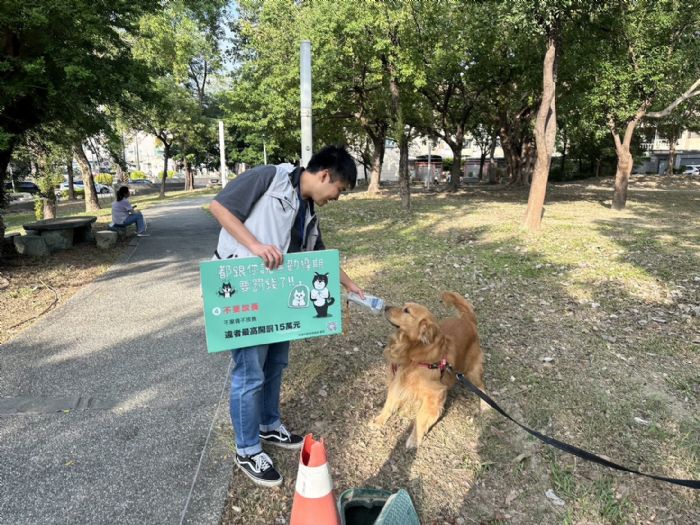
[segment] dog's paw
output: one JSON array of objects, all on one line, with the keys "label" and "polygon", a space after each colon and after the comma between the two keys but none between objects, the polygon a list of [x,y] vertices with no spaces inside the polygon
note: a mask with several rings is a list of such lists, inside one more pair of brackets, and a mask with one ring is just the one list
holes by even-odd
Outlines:
[{"label": "dog's paw", "polygon": [[381,415],[379,415],[372,420],[369,425],[371,429],[378,429],[384,426],[386,422],[386,418]]}]

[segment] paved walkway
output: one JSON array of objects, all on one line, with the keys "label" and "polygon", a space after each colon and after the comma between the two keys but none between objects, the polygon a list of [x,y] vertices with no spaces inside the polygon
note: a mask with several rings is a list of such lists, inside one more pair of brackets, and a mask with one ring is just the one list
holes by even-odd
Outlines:
[{"label": "paved walkway", "polygon": [[95,524],[102,523],[137,524],[218,523],[228,485],[232,461],[226,382],[229,354],[206,354],[199,284],[198,261],[209,258],[219,232],[214,219],[200,208],[211,198],[198,198],[145,209],[152,237],[134,239],[124,258],[109,271],[9,343],[0,347],[0,524],[37,524],[50,523]]}]

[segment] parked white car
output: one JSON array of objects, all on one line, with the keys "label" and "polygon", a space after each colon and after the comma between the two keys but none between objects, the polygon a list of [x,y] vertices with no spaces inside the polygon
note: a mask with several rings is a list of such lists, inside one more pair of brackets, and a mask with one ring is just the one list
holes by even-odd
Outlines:
[{"label": "parked white car", "polygon": [[[105,185],[95,182],[95,189],[98,194],[108,194],[112,192],[111,188],[109,186]],[[84,192],[84,182],[81,180],[74,180],[73,184],[74,190],[80,192]],[[67,192],[69,188],[68,182],[66,181],[61,184],[59,188],[61,192]]]},{"label": "parked white car", "polygon": [[700,176],[700,165],[687,165],[685,171],[681,174],[688,176]]}]

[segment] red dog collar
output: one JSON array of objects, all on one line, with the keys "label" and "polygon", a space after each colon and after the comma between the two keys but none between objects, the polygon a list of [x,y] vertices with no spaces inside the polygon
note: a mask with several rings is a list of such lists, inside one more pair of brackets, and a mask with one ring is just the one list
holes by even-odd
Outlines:
[{"label": "red dog collar", "polygon": [[[448,364],[447,360],[445,355],[439,362],[435,363],[415,363],[420,367],[431,369],[440,369],[441,379]],[[391,368],[392,374],[395,375],[398,369],[398,365],[392,363]]]}]

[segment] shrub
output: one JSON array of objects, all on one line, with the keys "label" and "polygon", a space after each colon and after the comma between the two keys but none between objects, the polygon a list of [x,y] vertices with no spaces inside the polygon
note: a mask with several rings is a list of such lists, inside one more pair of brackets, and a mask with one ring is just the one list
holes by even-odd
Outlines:
[{"label": "shrub", "polygon": [[54,187],[59,186],[63,179],[62,175],[56,173],[51,171],[49,171],[36,178],[36,183],[39,188],[39,192],[34,197],[34,212],[37,220],[42,220],[44,217],[44,201],[51,201],[55,204],[56,196]]},{"label": "shrub", "polygon": [[51,199],[54,198],[55,193],[54,192],[55,187],[59,186],[63,180],[62,175],[53,173],[47,173],[36,178],[36,183],[39,188],[41,196]]},{"label": "shrub", "polygon": [[113,183],[113,175],[108,173],[98,173],[94,178],[95,182],[105,185],[107,185],[111,186]]},{"label": "shrub", "polygon": [[450,157],[444,157],[442,160],[442,170],[450,172],[454,163],[454,158]]},{"label": "shrub", "polygon": [[134,171],[129,174],[129,178],[132,180],[142,180],[147,178],[146,174],[144,172],[140,171]]},{"label": "shrub", "polygon": [[[175,177],[176,173],[176,172],[172,170],[168,170],[167,173],[166,177],[167,179],[171,179]],[[160,169],[155,177],[157,180],[161,180],[163,172]],[[134,178],[132,175],[132,179]],[[144,178],[146,178],[145,175]]]},{"label": "shrub", "polygon": [[44,208],[43,201],[41,197],[35,195],[34,200],[34,212],[36,220],[42,220],[44,217]]}]

